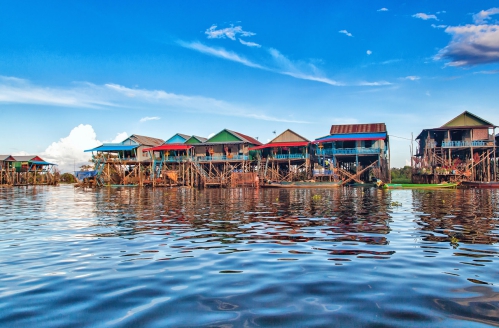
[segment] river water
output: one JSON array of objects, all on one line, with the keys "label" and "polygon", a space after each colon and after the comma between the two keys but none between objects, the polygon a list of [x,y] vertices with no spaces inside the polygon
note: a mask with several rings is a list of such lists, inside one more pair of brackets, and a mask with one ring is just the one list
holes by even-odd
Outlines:
[{"label": "river water", "polygon": [[0,325],[7,327],[269,327],[343,327],[347,326],[380,327],[474,327],[499,326],[499,192],[487,190],[385,190],[354,188],[319,190],[295,189],[169,189],[109,188],[85,191],[68,186],[0,189]]}]

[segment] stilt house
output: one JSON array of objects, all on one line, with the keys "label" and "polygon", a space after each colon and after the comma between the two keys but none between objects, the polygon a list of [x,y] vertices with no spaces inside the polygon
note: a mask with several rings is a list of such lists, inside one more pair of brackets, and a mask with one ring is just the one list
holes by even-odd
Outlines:
[{"label": "stilt house", "polygon": [[240,161],[249,160],[249,148],[261,145],[261,143],[257,140],[241,133],[226,129],[224,129],[207,140],[202,143],[194,143],[196,160],[201,161]]},{"label": "stilt house", "polygon": [[373,123],[371,124],[360,124],[332,125],[330,135],[319,138],[314,141],[315,147],[315,160],[319,166],[314,169],[314,176],[332,175],[346,183],[354,182],[361,183],[368,182],[375,178],[385,181],[390,181],[389,158],[389,139],[385,123]]},{"label": "stilt house", "polygon": [[415,155],[412,159],[412,180],[416,183],[438,183],[446,181],[452,182],[457,181],[497,181],[497,160],[495,136],[495,130],[497,126],[469,112],[465,111],[439,128],[425,129],[417,136],[418,145]]},{"label": "stilt house", "polygon": [[0,155],[0,171],[2,171],[9,170],[13,168],[13,163],[15,160],[13,156],[9,155]]},{"label": "stilt house", "polygon": [[144,149],[161,145],[165,142],[161,139],[138,135],[133,134],[121,143],[106,143],[98,147],[92,148],[94,149],[85,150],[85,152],[96,152],[98,155],[93,157],[103,157],[107,160],[113,160],[131,162],[138,162],[149,161],[150,159],[149,155],[143,152]]},{"label": "stilt house", "polygon": [[176,144],[185,143],[190,137],[190,136],[185,134],[177,133],[175,135],[168,139],[163,143],[168,144],[173,144],[178,143]]},{"label": "stilt house", "polygon": [[311,171],[308,148],[309,148],[310,141],[291,130],[287,129],[268,143],[260,146],[250,148],[249,151],[255,151],[258,161],[257,168],[260,179],[274,181],[294,181],[305,180],[308,178]]},{"label": "stilt house", "polygon": [[10,156],[14,159],[11,163],[11,167],[15,169],[16,172],[35,172],[33,171],[41,172],[46,171],[52,168],[55,164],[47,162],[40,157],[36,155],[19,156]]}]

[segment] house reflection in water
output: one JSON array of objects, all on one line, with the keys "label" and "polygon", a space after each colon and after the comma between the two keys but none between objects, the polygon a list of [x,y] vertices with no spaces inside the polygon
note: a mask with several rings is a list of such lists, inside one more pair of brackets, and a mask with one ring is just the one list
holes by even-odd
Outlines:
[{"label": "house reflection in water", "polygon": [[474,192],[470,190],[453,190],[445,192],[434,193],[430,191],[413,190],[413,194],[414,210],[424,213],[416,216],[420,218],[416,222],[424,233],[423,240],[428,241],[448,242],[455,243],[486,244],[492,244],[499,241],[498,235],[494,232],[498,223],[497,214],[499,211],[498,203],[499,199],[497,194],[488,190],[480,190],[480,192]]}]

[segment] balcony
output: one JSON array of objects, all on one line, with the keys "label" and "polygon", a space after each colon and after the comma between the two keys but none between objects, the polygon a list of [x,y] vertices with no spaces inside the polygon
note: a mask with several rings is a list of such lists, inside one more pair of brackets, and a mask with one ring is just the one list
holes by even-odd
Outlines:
[{"label": "balcony", "polygon": [[277,154],[273,156],[273,158],[278,159],[304,159],[309,158],[309,154]]},{"label": "balcony", "polygon": [[[166,158],[165,156],[164,162],[185,162],[192,157],[186,156],[167,156]],[[161,159],[156,159],[156,161],[161,161]]]},{"label": "balcony", "polygon": [[227,155],[223,155],[219,156],[204,156],[196,157],[195,160],[199,162],[218,161],[227,161],[244,160],[248,160],[250,156],[246,155],[231,155],[225,156]]},{"label": "balcony", "polygon": [[343,148],[323,149],[322,151],[318,151],[317,155],[347,155],[368,154],[381,154],[381,149],[379,148],[364,148],[359,147],[355,148]]},{"label": "balcony", "polygon": [[477,141],[446,141],[442,142],[442,148],[448,148],[467,147],[476,147],[493,146],[493,141],[481,140]]}]

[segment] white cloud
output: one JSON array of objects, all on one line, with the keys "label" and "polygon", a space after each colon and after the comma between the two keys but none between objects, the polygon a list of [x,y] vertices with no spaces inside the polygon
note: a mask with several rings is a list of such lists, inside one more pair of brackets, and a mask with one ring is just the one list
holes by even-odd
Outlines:
[{"label": "white cloud", "polygon": [[147,116],[142,118],[138,121],[142,123],[145,122],[155,120],[160,120],[161,118],[156,116],[152,117]]},{"label": "white cloud", "polygon": [[258,44],[253,42],[248,42],[241,39],[239,39],[240,43],[247,46],[252,47],[256,47],[260,48],[262,46]]},{"label": "white cloud", "polygon": [[350,37],[353,37],[353,35],[346,30],[341,30],[337,33],[341,33],[346,35]]},{"label": "white cloud", "polygon": [[32,85],[29,81],[12,77],[6,77],[0,76],[0,103],[13,103],[32,104],[74,107],[93,108],[100,108],[103,106],[114,106],[111,102],[100,99],[98,90],[92,90],[92,84],[84,84],[71,88],[47,88]]},{"label": "white cloud", "polygon": [[[43,159],[47,161],[58,165],[58,169],[62,172],[72,172],[74,169],[79,170],[80,166],[92,164],[88,161],[91,159],[91,153],[85,152],[84,151],[101,145],[103,142],[99,141],[92,126],[87,124],[80,124],[72,129],[68,136],[62,138],[48,146],[45,151],[40,154]],[[115,138],[110,142],[115,143],[119,143],[126,139],[129,135],[125,132],[117,134]]]},{"label": "white cloud", "polygon": [[418,13],[411,16],[413,17],[425,20],[434,19],[438,21],[438,19],[435,15],[431,14],[430,15],[423,13]]},{"label": "white cloud", "polygon": [[291,76],[296,78],[301,79],[325,83],[330,85],[339,86],[343,84],[325,77],[321,76],[317,74],[318,69],[312,64],[308,63],[297,62],[293,62],[290,60],[276,49],[270,48],[269,53],[273,59],[273,63],[276,68],[269,70],[276,72],[280,74]]},{"label": "white cloud", "polygon": [[488,70],[484,71],[474,72],[474,74],[484,74],[488,75],[495,74],[499,74],[499,70]]},{"label": "white cloud", "polygon": [[474,19],[475,24],[481,24],[486,23],[486,21],[490,19],[490,16],[494,15],[499,14],[499,8],[491,8],[487,10],[483,10],[473,16],[473,21]]},{"label": "white cloud", "polygon": [[426,96],[431,96],[431,93],[428,91],[426,91],[425,95],[426,93]]},{"label": "white cloud", "polygon": [[367,50],[366,53],[367,55],[371,55],[372,53],[372,51],[371,50]]},{"label": "white cloud", "polygon": [[[129,137],[129,134],[126,132],[120,132],[122,133],[118,133],[113,140],[109,141],[109,143],[120,143],[125,140]],[[108,143],[108,141],[104,141],[104,143]]]},{"label": "white cloud", "polygon": [[265,69],[264,67],[236,54],[236,53],[228,51],[222,48],[216,48],[210,47],[198,42],[193,42],[189,43],[183,42],[178,42],[179,45],[186,48],[198,51],[199,52],[211,55],[217,57],[236,62],[243,64],[243,65],[255,68]]},{"label": "white cloud", "polygon": [[431,27],[436,28],[445,28],[448,26],[446,25],[439,25],[431,24]]},{"label": "white cloud", "polygon": [[[254,68],[256,68],[275,73],[289,76],[300,79],[318,82],[336,86],[342,86],[347,84],[336,81],[324,76],[316,66],[311,63],[299,61],[292,61],[275,49],[271,48],[266,49],[271,58],[267,58],[267,64],[265,65],[259,64],[243,57],[234,52],[228,51],[222,48],[216,48],[210,47],[198,42],[190,42],[178,41],[177,43],[181,46],[186,48],[227,60],[232,61]],[[386,85],[386,82],[381,82],[381,84],[375,84],[378,85]],[[369,49],[366,54],[370,55],[372,53]],[[359,84],[362,85],[371,85],[369,84]],[[131,90],[131,94],[133,94],[133,90]]]},{"label": "white cloud", "polygon": [[228,38],[232,40],[236,40],[236,36],[239,35],[247,37],[251,36],[256,35],[255,33],[251,32],[244,31],[241,26],[235,26],[231,25],[230,27],[222,29],[217,29],[217,25],[213,25],[205,31],[205,33],[208,37],[209,38]]},{"label": "white cloud", "polygon": [[294,123],[309,123],[305,121],[293,120],[288,120],[271,116],[253,108],[240,107],[224,101],[206,97],[198,96],[191,96],[179,95],[159,90],[132,89],[116,84],[106,84],[105,87],[126,96],[133,92],[134,98],[142,104],[146,103],[150,106],[156,106],[159,108],[171,107],[177,110],[181,108],[185,111],[200,113],[206,113],[227,116],[251,118],[259,120]]},{"label": "white cloud", "polygon": [[292,62],[277,50],[272,48],[268,49],[270,56],[272,66],[264,66],[253,62],[233,52],[231,52],[221,48],[213,48],[197,42],[188,43],[184,42],[178,42],[181,46],[207,54],[231,61],[237,62],[247,66],[264,70],[301,79],[325,83],[331,85],[342,85],[342,84],[317,74],[317,69],[314,65],[306,63],[294,63]]},{"label": "white cloud", "polygon": [[382,81],[370,82],[363,81],[359,83],[358,84],[358,85],[363,86],[384,86],[391,85],[391,83],[386,81]]},{"label": "white cloud", "polygon": [[407,76],[403,78],[403,80],[407,80],[414,81],[418,80],[421,78],[418,76]]},{"label": "white cloud", "polygon": [[11,154],[13,155],[11,156],[27,156],[31,155],[31,154],[25,151],[19,151]]},{"label": "white cloud", "polygon": [[384,7],[383,8],[376,10],[379,12],[384,12],[388,11],[388,9]]},{"label": "white cloud", "polygon": [[463,26],[451,26],[445,29],[445,32],[452,35],[452,41],[435,56],[435,60],[446,59],[450,60],[448,65],[453,66],[470,66],[482,64],[495,63],[499,62],[499,25],[475,25],[470,24]]},{"label": "white cloud", "polygon": [[207,138],[208,139],[209,139],[214,136],[215,136],[216,133],[210,133]]},{"label": "white cloud", "polygon": [[[13,86],[1,82],[7,79],[0,79],[0,100],[0,105],[14,103],[41,105],[63,106],[65,108],[79,108],[83,107],[105,109],[114,108],[139,110],[145,107],[174,112],[179,111],[197,113],[207,113],[215,115],[252,118],[258,120],[301,123],[309,123],[305,121],[283,119],[268,115],[259,109],[229,103],[222,100],[200,96],[189,96],[171,93],[161,90],[134,89],[115,84],[96,85],[89,83],[84,83],[72,88],[50,87],[35,86],[27,82]],[[27,99],[25,95],[42,89],[45,96],[43,100],[35,101],[31,98]],[[73,100],[70,104],[57,101],[66,93],[74,95]]]},{"label": "white cloud", "polygon": [[57,164],[59,169],[64,172],[67,171],[73,171],[75,165],[77,170],[81,165],[88,164],[92,156],[88,153],[84,153],[84,150],[93,148],[102,144],[101,142],[96,139],[96,134],[91,125],[80,124],[80,125],[72,129],[68,136],[63,138],[47,147],[45,151],[41,153],[41,157],[47,161]]}]

